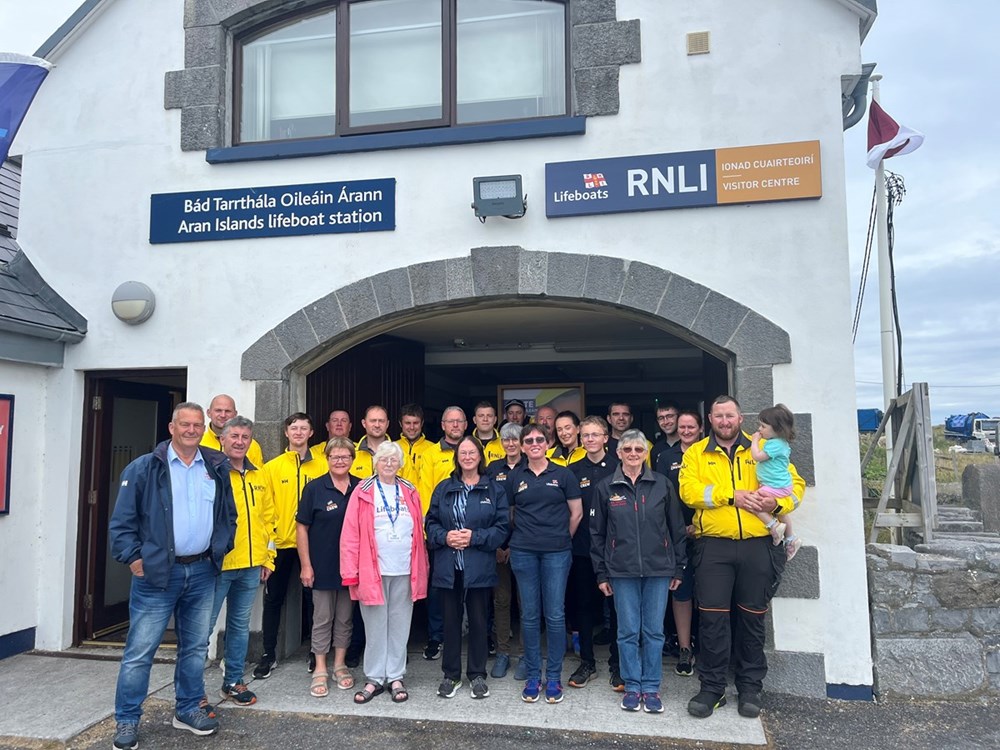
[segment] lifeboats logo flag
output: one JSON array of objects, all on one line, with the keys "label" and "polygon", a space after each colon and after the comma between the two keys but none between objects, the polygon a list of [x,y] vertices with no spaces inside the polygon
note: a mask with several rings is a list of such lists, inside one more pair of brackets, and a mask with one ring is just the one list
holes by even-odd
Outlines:
[{"label": "lifeboats logo flag", "polygon": [[0,53],[0,163],[6,160],[15,136],[41,84],[51,67],[50,63],[39,58],[13,53]]},{"label": "lifeboats logo flag", "polygon": [[588,189],[592,189],[607,186],[607,182],[605,179],[603,174],[599,173],[583,173],[584,187]]},{"label": "lifeboats logo flag", "polygon": [[923,134],[910,128],[900,125],[882,109],[878,102],[873,100],[870,105],[868,133],[868,145],[867,164],[871,169],[876,169],[880,161],[897,155],[911,153],[922,145],[924,138]]}]

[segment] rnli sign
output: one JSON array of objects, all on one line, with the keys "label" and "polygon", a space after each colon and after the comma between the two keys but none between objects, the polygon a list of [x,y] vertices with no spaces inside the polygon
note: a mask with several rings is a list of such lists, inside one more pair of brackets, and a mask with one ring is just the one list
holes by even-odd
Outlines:
[{"label": "rnli sign", "polygon": [[546,215],[550,217],[571,216],[694,207],[818,198],[822,195],[819,141],[800,142],[554,163],[546,164]]},{"label": "rnli sign", "polygon": [[356,181],[245,188],[195,192],[157,194],[151,195],[150,240],[152,244],[335,233],[390,231],[395,229],[395,179],[373,179]]}]

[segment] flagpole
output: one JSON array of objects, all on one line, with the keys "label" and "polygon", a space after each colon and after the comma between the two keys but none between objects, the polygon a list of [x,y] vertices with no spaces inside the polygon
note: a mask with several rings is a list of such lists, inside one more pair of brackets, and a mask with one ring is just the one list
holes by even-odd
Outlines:
[{"label": "flagpole", "polygon": [[[879,160],[875,173],[876,207],[876,227],[877,231],[881,353],[883,386],[883,395],[886,412],[896,395],[895,349],[894,328],[892,309],[892,280],[890,272],[887,214],[887,199],[883,160]],[[886,445],[886,467],[890,465],[892,456],[893,436],[890,422],[885,429]],[[875,74],[870,79],[873,85],[873,101],[880,102],[880,85],[881,75]]]}]

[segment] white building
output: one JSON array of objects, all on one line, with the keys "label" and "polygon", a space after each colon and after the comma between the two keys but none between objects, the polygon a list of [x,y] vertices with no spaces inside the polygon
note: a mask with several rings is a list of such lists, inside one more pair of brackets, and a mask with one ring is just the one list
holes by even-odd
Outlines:
[{"label": "white building", "polygon": [[[796,521],[808,545],[790,566],[773,607],[770,689],[803,694],[870,698],[872,677],[856,436],[842,132],[852,93],[865,90],[859,47],[875,16],[875,0],[547,0],[264,0],[132,2],[89,0],[38,52],[54,63],[14,146],[23,157],[18,243],[43,279],[81,316],[61,362],[17,364],[16,350],[0,359],[0,393],[16,394],[10,513],[0,517],[0,656],[28,647],[61,650],[112,629],[122,622],[122,569],[106,557],[106,523],[118,469],[155,442],[177,398],[206,402],[217,392],[234,393],[242,413],[254,418],[266,454],[278,451],[281,419],[293,410],[308,410],[320,424],[334,405],[350,408],[357,427],[365,404],[423,402],[430,433],[443,406],[498,399],[509,386],[582,385],[586,412],[603,414],[612,399],[629,400],[639,426],[653,435],[655,398],[697,405],[732,391],[749,416],[778,400],[791,406],[799,423],[793,458],[810,485]],[[470,207],[474,177],[521,175],[527,207],[524,217],[478,220]],[[126,325],[111,312],[115,288],[134,279],[155,293],[155,312],[141,325]]]}]

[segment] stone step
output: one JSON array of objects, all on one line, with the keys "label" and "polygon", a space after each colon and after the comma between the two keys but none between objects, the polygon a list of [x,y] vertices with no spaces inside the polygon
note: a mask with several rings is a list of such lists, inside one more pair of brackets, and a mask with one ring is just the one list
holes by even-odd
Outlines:
[{"label": "stone step", "polygon": [[984,532],[983,522],[979,521],[954,521],[939,519],[937,528],[939,532],[953,532],[976,533]]},{"label": "stone step", "polygon": [[939,530],[935,536],[944,539],[954,539],[964,541],[971,541],[995,544],[1000,544],[1000,535],[996,532],[988,532],[984,531],[976,532],[963,532],[945,531]]},{"label": "stone step", "polygon": [[972,509],[964,507],[958,507],[938,506],[938,514],[939,518],[947,520],[966,520],[977,521],[981,519],[981,513]]}]

